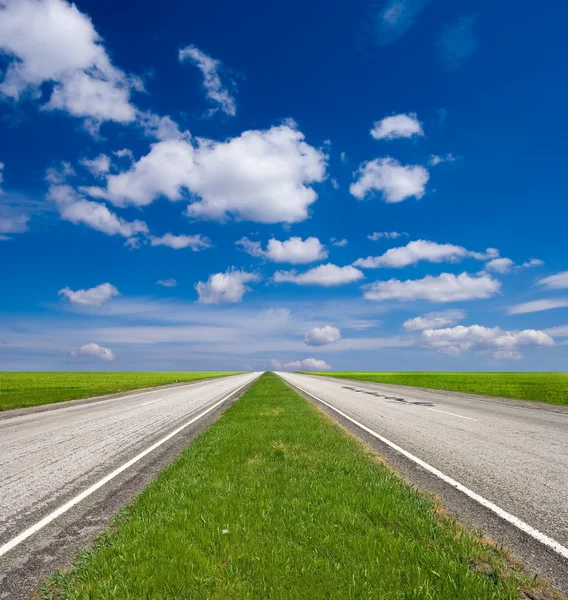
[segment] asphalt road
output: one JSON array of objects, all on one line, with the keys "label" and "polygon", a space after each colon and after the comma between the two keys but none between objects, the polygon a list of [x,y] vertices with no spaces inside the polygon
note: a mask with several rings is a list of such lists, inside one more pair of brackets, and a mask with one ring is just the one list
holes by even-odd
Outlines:
[{"label": "asphalt road", "polygon": [[456,394],[408,387],[288,373],[278,373],[287,381],[313,394],[385,438],[564,546],[568,548],[568,409],[561,407]]},{"label": "asphalt road", "polygon": [[[142,392],[131,393],[110,399],[78,404],[58,404],[51,410],[2,414],[0,424],[0,548],[126,463],[221,400],[258,377],[257,372]],[[47,547],[40,530],[15,548],[0,556],[0,582],[0,591],[7,572],[16,569],[37,550],[33,542]],[[46,526],[50,536],[49,553],[57,552],[57,530],[59,520],[68,530],[76,512],[76,519],[88,520],[80,504]],[[150,456],[127,468],[121,477],[130,476],[147,463]],[[114,485],[113,481],[101,487],[101,493]],[[184,431],[172,438],[183,438]],[[157,455],[161,447],[154,450]]]}]

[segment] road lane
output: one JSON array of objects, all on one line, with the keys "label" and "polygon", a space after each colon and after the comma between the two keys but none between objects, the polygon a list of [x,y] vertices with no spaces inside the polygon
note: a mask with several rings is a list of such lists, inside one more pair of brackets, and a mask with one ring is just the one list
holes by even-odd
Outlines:
[{"label": "road lane", "polygon": [[255,380],[257,373],[240,375],[190,383],[186,385],[137,393],[86,404],[61,406],[49,411],[19,415],[0,419],[0,547],[38,521],[169,433],[241,386]]},{"label": "road lane", "polygon": [[406,387],[287,373],[279,373],[284,379],[317,396],[374,431],[568,548],[568,412],[551,406],[550,411],[539,406],[531,407],[524,404],[487,399],[452,397],[451,393],[414,389]]}]

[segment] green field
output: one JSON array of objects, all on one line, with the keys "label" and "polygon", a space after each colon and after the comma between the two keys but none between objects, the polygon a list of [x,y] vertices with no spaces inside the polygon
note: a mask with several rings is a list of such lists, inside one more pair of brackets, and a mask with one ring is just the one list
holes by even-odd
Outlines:
[{"label": "green field", "polygon": [[436,373],[418,372],[351,372],[313,373],[309,374],[353,379],[391,384],[455,391],[536,401],[568,406],[568,373],[534,373],[454,372],[450,373],[440,372]]},{"label": "green field", "polygon": [[539,585],[534,579],[528,580],[496,550],[448,518],[435,502],[397,477],[378,458],[272,374],[266,374],[193,443],[117,518],[111,529],[100,537],[91,550],[80,552],[70,570],[54,575],[42,589],[43,598],[75,600],[106,598],[116,600],[232,599],[313,600],[323,599],[468,600],[527,598],[521,590]]},{"label": "green field", "polygon": [[140,388],[157,386],[177,382],[191,381],[225,375],[229,375],[234,373],[204,372],[0,372],[0,411],[10,409],[34,406],[131,390]]}]

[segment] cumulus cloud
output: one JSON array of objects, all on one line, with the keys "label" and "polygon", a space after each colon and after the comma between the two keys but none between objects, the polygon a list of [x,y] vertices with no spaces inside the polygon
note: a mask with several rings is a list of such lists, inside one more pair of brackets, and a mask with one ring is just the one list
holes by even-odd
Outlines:
[{"label": "cumulus cloud", "polygon": [[554,341],[545,331],[535,330],[524,330],[516,332],[503,331],[500,327],[489,328],[478,325],[467,326],[456,326],[452,328],[438,329],[428,329],[422,332],[422,341],[427,346],[443,352],[458,355],[465,351],[492,352],[494,357],[500,359],[515,359],[523,357],[516,351],[524,347],[549,346],[554,345]]},{"label": "cumulus cloud", "polygon": [[314,285],[328,287],[342,285],[354,282],[364,278],[363,273],[359,270],[352,266],[347,266],[341,267],[331,263],[328,263],[311,269],[302,273],[298,273],[294,270],[290,271],[276,271],[273,277],[275,282],[288,282],[300,285]]},{"label": "cumulus cloud", "polygon": [[378,301],[389,300],[409,301],[422,299],[432,302],[442,302],[463,301],[477,299],[487,299],[498,292],[501,284],[489,275],[472,276],[467,273],[457,274],[443,273],[436,277],[428,275],[422,279],[401,281],[397,279],[375,282],[368,287],[364,294],[365,298]]},{"label": "cumulus cloud", "polygon": [[159,280],[155,283],[158,285],[169,288],[171,287],[175,287],[177,286],[177,282],[174,278],[171,278],[167,279]]},{"label": "cumulus cloud", "polygon": [[428,313],[424,315],[409,319],[403,323],[403,328],[409,331],[422,331],[428,329],[434,329],[452,325],[465,318],[465,312],[461,310],[449,310],[445,311]]},{"label": "cumulus cloud", "polygon": [[285,370],[292,371],[306,370],[309,371],[317,371],[330,370],[332,367],[324,361],[313,358],[307,358],[307,359],[292,361],[282,364],[282,362],[275,359],[270,359],[268,362],[269,366],[272,370],[279,371]]},{"label": "cumulus cloud", "polygon": [[7,57],[8,67],[0,84],[0,93],[17,101],[24,93],[39,99],[42,95],[42,85],[48,81],[54,84],[50,97],[43,107],[47,110],[63,110],[74,116],[87,118],[92,127],[107,120],[123,123],[133,122],[136,118],[136,110],[130,102],[131,90],[142,89],[139,79],[127,75],[113,65],[89,17],[65,0],[4,0],[0,5],[0,52]]},{"label": "cumulus cloud", "polygon": [[120,295],[116,287],[107,282],[88,289],[80,289],[75,291],[68,287],[59,290],[58,294],[67,298],[72,304],[83,307],[92,307],[99,308],[116,296]]},{"label": "cumulus cloud", "polygon": [[109,172],[110,168],[110,157],[104,154],[100,154],[100,155],[93,159],[84,159],[80,161],[82,165],[86,167],[94,176],[99,177]]},{"label": "cumulus cloud", "polygon": [[303,370],[308,371],[320,371],[331,370],[331,366],[323,360],[312,358],[306,358],[306,359],[288,362],[283,364],[282,367],[284,370],[295,371]]},{"label": "cumulus cloud", "polygon": [[505,274],[509,273],[512,269],[514,265],[514,261],[508,258],[496,258],[489,261],[485,266],[485,270],[501,274]]},{"label": "cumulus cloud", "polygon": [[424,136],[424,132],[422,126],[415,113],[401,114],[386,117],[379,121],[375,122],[373,127],[370,132],[371,136],[375,139],[384,139],[389,140],[399,138],[410,138],[414,136]]},{"label": "cumulus cloud", "polygon": [[549,289],[564,289],[568,288],[568,271],[564,271],[556,274],[545,277],[537,281],[537,284],[541,285]]},{"label": "cumulus cloud", "polygon": [[108,361],[112,361],[116,359],[116,355],[111,349],[104,347],[100,346],[95,343],[90,343],[70,352],[71,356],[76,357],[84,356],[89,357],[94,357],[98,359]]},{"label": "cumulus cloud", "polygon": [[245,293],[250,291],[250,287],[245,284],[260,281],[259,275],[235,269],[230,269],[224,273],[211,274],[206,282],[199,282],[195,285],[198,295],[198,302],[205,304],[218,304],[237,303],[241,301]]},{"label": "cumulus cloud", "polygon": [[428,162],[430,166],[436,166],[442,163],[449,162],[455,162],[456,158],[450,153],[447,154],[443,156],[437,155],[431,155],[431,156]]},{"label": "cumulus cloud", "polygon": [[377,191],[381,193],[384,200],[388,203],[398,203],[410,197],[422,198],[425,192],[425,188],[429,178],[429,173],[425,168],[419,165],[402,165],[396,160],[389,157],[385,157],[362,163],[357,172],[357,180],[350,185],[350,193],[359,200],[363,199],[370,193]]},{"label": "cumulus cloud", "polygon": [[160,141],[166,141],[172,139],[176,140],[178,139],[189,140],[191,137],[188,131],[183,132],[179,129],[179,125],[168,116],[161,116],[149,111],[138,111],[137,116],[137,124],[143,131],[146,135]]},{"label": "cumulus cloud", "polygon": [[367,235],[367,238],[373,241],[377,241],[382,238],[387,239],[396,239],[402,236],[408,236],[406,232],[401,233],[395,231],[391,232],[374,232],[371,234]]},{"label": "cumulus cloud", "polygon": [[170,233],[167,233],[159,237],[153,236],[149,236],[149,239],[152,246],[166,246],[175,249],[182,249],[189,248],[194,251],[198,251],[212,247],[210,240],[206,237],[200,234],[190,235],[174,235]]},{"label": "cumulus cloud", "polygon": [[127,221],[109,210],[104,204],[87,200],[68,184],[50,186],[47,196],[49,200],[53,201],[58,208],[61,218],[76,224],[83,224],[91,228],[109,235],[118,235],[128,238],[141,234],[148,234],[148,227],[144,222],[139,220]]},{"label": "cumulus cloud", "polygon": [[260,242],[251,241],[246,236],[234,243],[252,256],[261,257],[274,262],[280,263],[305,264],[325,259],[328,255],[328,252],[323,244],[315,237],[309,237],[304,240],[299,237],[292,237],[284,241],[280,241],[273,238],[268,241],[266,249],[263,250]]},{"label": "cumulus cloud", "polygon": [[132,151],[132,150],[125,148],[113,152],[113,154],[119,158],[126,158],[133,162],[134,159],[134,155]]},{"label": "cumulus cloud", "polygon": [[6,234],[22,233],[28,230],[28,223],[31,217],[21,214],[17,215],[13,214],[8,214],[4,215],[0,213],[0,234],[2,234],[1,239],[10,239]]},{"label": "cumulus cloud", "polygon": [[456,70],[460,68],[467,58],[471,56],[475,51],[477,47],[477,41],[474,32],[476,21],[475,15],[467,15],[461,17],[453,23],[446,25],[438,41],[438,49],[441,57],[446,66],[450,70]]},{"label": "cumulus cloud", "polygon": [[342,239],[334,238],[330,238],[330,242],[333,246],[340,247],[344,247],[348,245],[348,240],[344,238]]},{"label": "cumulus cloud", "polygon": [[287,123],[264,131],[254,130],[246,131],[239,136],[224,142],[202,139],[196,140],[196,146],[184,139],[171,139],[154,144],[150,152],[122,173],[108,176],[106,189],[93,187],[87,190],[91,196],[105,198],[118,206],[132,205],[143,206],[162,196],[172,201],[182,200],[187,196],[182,191],[187,190],[195,200],[188,206],[187,215],[191,217],[223,221],[231,217],[264,223],[294,223],[307,219],[309,206],[317,200],[317,193],[307,184],[324,181],[328,156],[306,143],[303,135],[291,121]]},{"label": "cumulus cloud", "polygon": [[367,268],[379,268],[383,267],[398,268],[418,263],[420,261],[425,261],[433,263],[448,262],[457,262],[462,259],[468,257],[484,260],[490,256],[498,256],[498,250],[489,247],[485,252],[468,251],[465,247],[449,244],[439,244],[435,242],[424,240],[417,240],[408,243],[406,246],[388,249],[383,255],[358,259],[353,264],[358,267]]},{"label": "cumulus cloud", "polygon": [[537,259],[532,258],[527,261],[523,262],[521,265],[522,268],[529,268],[536,267],[544,265],[544,261]]},{"label": "cumulus cloud", "polygon": [[379,12],[376,21],[376,26],[378,43],[382,45],[389,44],[395,41],[410,29],[413,25],[421,12],[432,0],[388,0]]},{"label": "cumulus cloud", "polygon": [[568,298],[558,298],[554,299],[543,299],[519,304],[508,307],[508,314],[521,314],[544,311],[552,309],[568,307]]},{"label": "cumulus cloud", "polygon": [[335,342],[341,339],[341,333],[339,329],[330,325],[324,325],[326,326],[313,328],[305,334],[305,343],[309,346],[324,346]]},{"label": "cumulus cloud", "polygon": [[236,104],[234,99],[227,88],[222,82],[219,73],[221,66],[220,60],[214,59],[193,45],[189,45],[179,50],[179,58],[180,62],[191,60],[199,69],[202,73],[204,79],[203,83],[206,91],[207,97],[222,110],[226,114],[232,116],[236,116]]}]

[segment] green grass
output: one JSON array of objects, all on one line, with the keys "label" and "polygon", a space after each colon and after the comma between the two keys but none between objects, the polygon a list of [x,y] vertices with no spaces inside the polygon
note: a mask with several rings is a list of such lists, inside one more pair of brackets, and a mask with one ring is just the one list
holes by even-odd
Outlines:
[{"label": "green grass", "polygon": [[34,406],[131,390],[140,388],[157,386],[177,382],[198,380],[233,373],[199,372],[0,372],[0,411],[10,409]]},{"label": "green grass", "polygon": [[419,372],[336,372],[334,373],[311,373],[311,374],[368,381],[471,393],[544,402],[561,405],[568,405],[568,373],[533,373],[455,372],[449,373],[441,372],[435,373]]},{"label": "green grass", "polygon": [[359,443],[272,374],[266,374],[190,446],[115,521],[112,529],[99,538],[92,549],[80,553],[70,570],[56,575],[42,589],[43,598],[74,600],[149,600],[230,599],[315,600],[322,599],[471,600],[519,598],[525,579],[507,564],[500,553],[448,518],[433,500],[406,484]]}]

